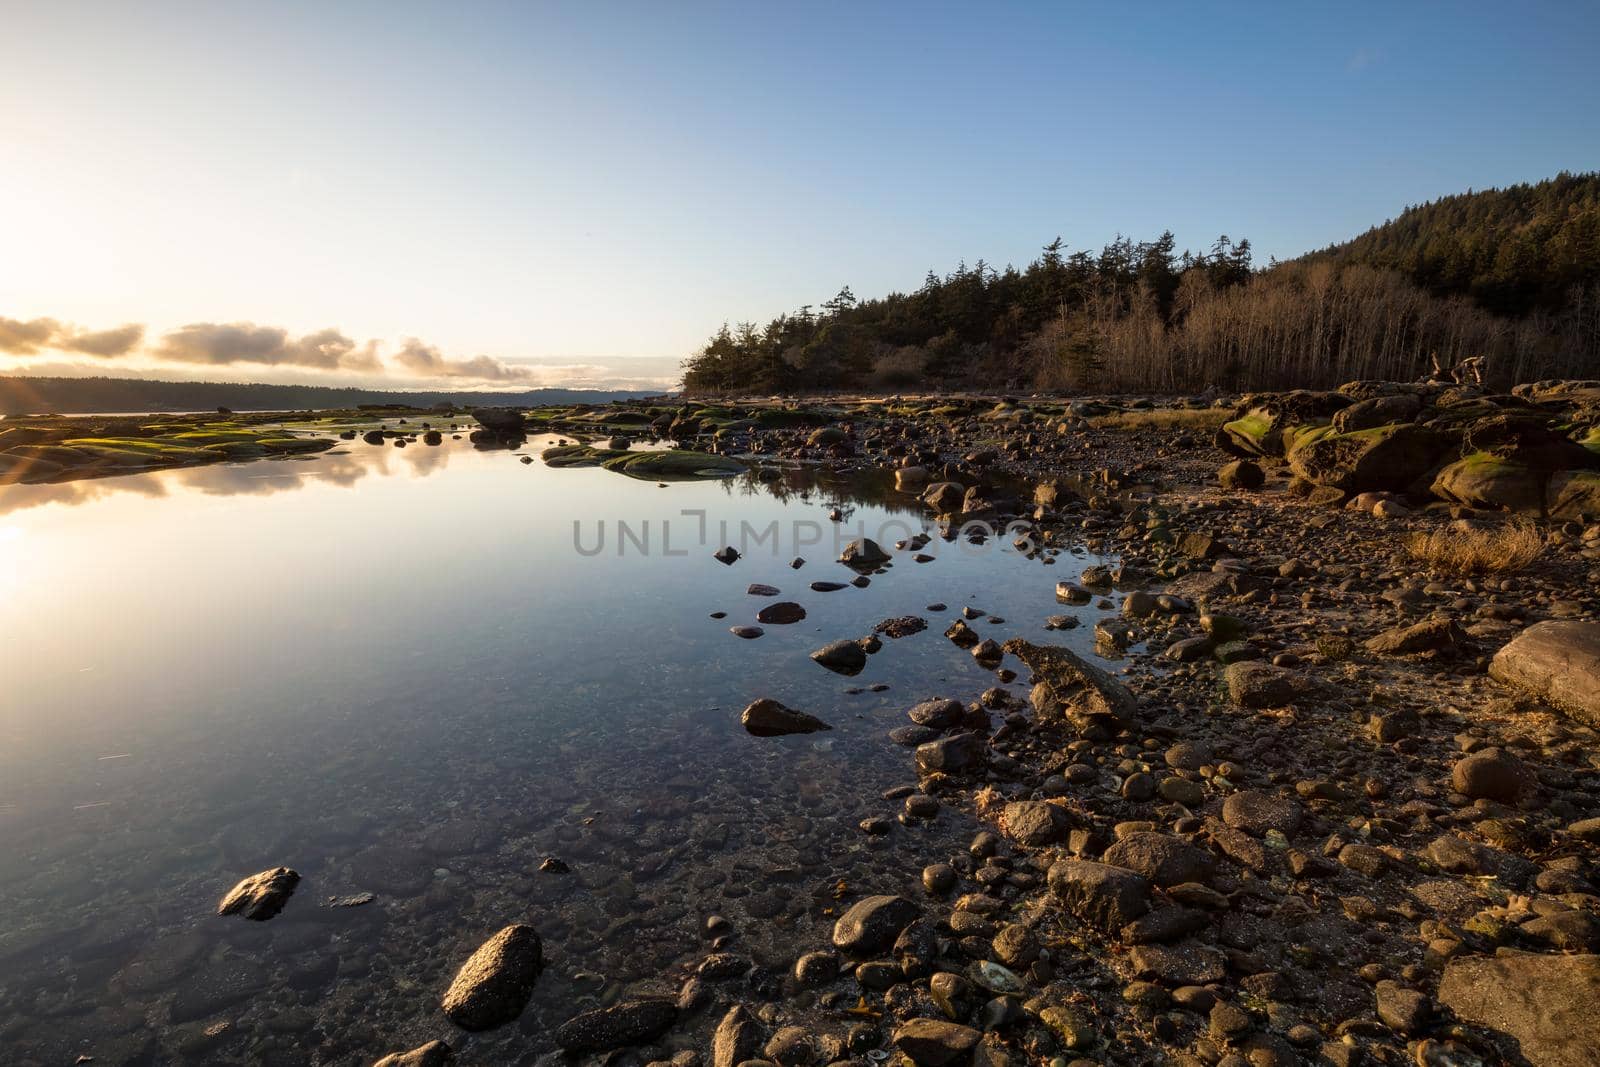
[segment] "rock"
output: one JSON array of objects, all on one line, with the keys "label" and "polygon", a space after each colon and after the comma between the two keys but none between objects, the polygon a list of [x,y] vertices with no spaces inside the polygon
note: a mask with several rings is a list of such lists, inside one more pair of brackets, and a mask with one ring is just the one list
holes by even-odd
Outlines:
[{"label": "rock", "polygon": [[1535,469],[1517,461],[1480,452],[1468,456],[1443,468],[1432,482],[1431,492],[1441,499],[1475,509],[1514,511],[1537,515],[1543,512],[1549,472]]},{"label": "rock", "polygon": [[1414,421],[1422,406],[1422,397],[1412,394],[1399,394],[1387,396],[1379,396],[1360,401],[1335,413],[1331,421],[1334,431],[1341,434],[1398,423]]},{"label": "rock", "polygon": [[1452,959],[1446,966],[1439,987],[1439,1000],[1463,1020],[1501,1032],[1518,1042],[1520,1055],[1536,1067],[1593,1067],[1596,1049],[1600,1049],[1600,1015],[1593,1007],[1600,999],[1600,956],[1589,954],[1568,956],[1516,955]]},{"label": "rock", "polygon": [[951,513],[959,510],[965,497],[965,488],[958,483],[946,481],[932,484],[923,491],[922,498],[936,513]]},{"label": "rock", "polygon": [[855,957],[868,956],[891,947],[900,933],[918,917],[920,910],[916,904],[906,898],[890,895],[866,897],[857,902],[838,919],[833,930],[832,941],[836,948]]},{"label": "rock", "polygon": [[1105,851],[1103,859],[1105,863],[1132,871],[1163,887],[1189,882],[1208,882],[1216,862],[1210,853],[1173,836],[1157,832],[1140,831],[1125,835]]},{"label": "rock", "polygon": [[1286,455],[1292,472],[1306,481],[1352,493],[1381,490],[1402,491],[1431,470],[1449,445],[1445,438],[1422,426],[1404,423],[1344,433],[1337,432],[1330,426],[1298,432]]},{"label": "rock", "polygon": [[464,1029],[476,1031],[490,1029],[515,1019],[527,1004],[543,965],[541,940],[531,926],[514,924],[504,928],[482,945],[461,967],[444,996],[441,1006],[448,1017]]},{"label": "rock", "polygon": [[983,1035],[975,1029],[942,1020],[923,1018],[914,1018],[904,1023],[893,1032],[892,1044],[918,1067],[944,1067],[965,1062],[971,1055]]},{"label": "rock", "polygon": [[1264,484],[1265,476],[1260,466],[1250,460],[1237,460],[1224,465],[1218,472],[1218,481],[1223,488],[1232,489],[1257,490]]},{"label": "rock", "polygon": [[1055,1035],[1062,1047],[1070,1051],[1078,1051],[1091,1047],[1098,1038],[1098,1034],[1088,1016],[1073,1005],[1058,1004],[1049,1006],[1038,1013],[1040,1022]]},{"label": "rock", "polygon": [[1234,703],[1247,708],[1263,708],[1282,707],[1308,695],[1314,688],[1309,678],[1296,672],[1257,661],[1234,662],[1225,669],[1224,676]]},{"label": "rock", "polygon": [[826,592],[839,591],[850,587],[848,583],[825,580],[812,581],[809,587],[812,591],[821,592]]},{"label": "rock", "polygon": [[1298,828],[1301,818],[1301,805],[1293,798],[1251,790],[1243,790],[1229,796],[1223,805],[1222,816],[1227,825],[1257,836],[1263,836],[1269,831],[1274,830],[1291,836]]},{"label": "rock", "polygon": [[1600,472],[1589,470],[1559,471],[1552,475],[1546,493],[1548,517],[1555,521],[1594,522],[1600,519]]},{"label": "rock", "polygon": [[906,615],[882,620],[874,626],[873,632],[895,639],[906,637],[927,629],[927,622],[923,618],[913,615]]},{"label": "rock", "polygon": [[1451,784],[1455,791],[1474,799],[1490,799],[1512,804],[1535,783],[1533,775],[1520,760],[1498,748],[1489,748],[1471,754],[1457,762],[1452,771]]},{"label": "rock", "polygon": [[920,772],[940,771],[947,773],[965,771],[984,764],[987,754],[987,745],[978,735],[968,733],[942,738],[919,745],[915,751],[916,764]]},{"label": "rock", "polygon": [[1490,675],[1499,681],[1528,691],[1576,720],[1600,728],[1600,622],[1571,620],[1551,620],[1530,626],[1500,650],[1490,663]]},{"label": "rock", "polygon": [[742,639],[751,640],[758,638],[764,635],[765,631],[762,627],[753,625],[737,625],[729,628],[729,632]]},{"label": "rock", "polygon": [[794,977],[802,986],[815,986],[825,984],[833,980],[838,974],[840,966],[839,958],[835,953],[826,951],[814,951],[803,955],[797,960],[794,969]]},{"label": "rock", "polygon": [[280,912],[300,880],[300,875],[289,867],[279,867],[257,873],[239,881],[222,900],[217,909],[218,916],[238,914],[249,920],[266,921]]},{"label": "rock", "polygon": [[794,602],[780,601],[762,607],[758,612],[756,618],[759,623],[782,625],[792,624],[804,620],[806,616],[805,609],[799,604]]},{"label": "rock", "polygon": [[914,723],[936,729],[946,729],[959,724],[966,710],[961,703],[955,700],[946,698],[935,698],[920,703],[912,707],[907,714]]},{"label": "rock", "polygon": [[737,550],[730,546],[724,546],[713,553],[713,558],[726,565],[730,565],[740,558],[740,554]]},{"label": "rock", "polygon": [[1466,633],[1451,620],[1444,618],[1433,618],[1412,625],[1393,628],[1377,635],[1366,642],[1365,647],[1374,653],[1388,655],[1416,655],[1421,654],[1454,655],[1459,653],[1468,640]]},{"label": "rock", "polygon": [[919,466],[910,466],[896,469],[895,473],[896,489],[900,491],[913,490],[927,482],[928,474],[927,469]]},{"label": "rock", "polygon": [[571,1053],[598,1052],[641,1044],[652,1040],[670,1028],[678,1015],[674,1001],[658,998],[641,998],[621,1002],[612,1006],[583,1012],[556,1028],[554,1038],[556,1045],[564,1051]]},{"label": "rock", "polygon": [[764,1053],[768,1061],[778,1064],[782,1067],[808,1067],[817,1056],[817,1050],[808,1031],[800,1026],[785,1026],[775,1032],[764,1048]]},{"label": "rock", "polygon": [[1070,721],[1081,727],[1100,726],[1111,729],[1120,729],[1133,724],[1138,717],[1138,702],[1128,688],[1102,670],[1063,647],[1035,645],[1019,638],[1005,642],[1004,650],[1020,659],[1034,674],[1034,686],[1029,698],[1041,723]]},{"label": "rock", "polygon": [[1015,801],[1006,805],[1001,814],[1000,827],[1005,834],[1022,844],[1037,847],[1061,841],[1071,827],[1071,819],[1065,807],[1045,801]]},{"label": "rock", "polygon": [[1404,987],[1393,981],[1385,980],[1378,982],[1375,988],[1377,1014],[1383,1023],[1400,1034],[1412,1034],[1423,1028],[1430,1019],[1432,1005],[1424,994]]},{"label": "rock", "polygon": [[942,895],[954,888],[957,883],[957,874],[953,867],[948,864],[941,863],[926,866],[921,874],[924,887],[930,894]]},{"label": "rock", "polygon": [[857,642],[846,640],[837,640],[811,653],[810,658],[819,664],[837,673],[849,676],[857,674],[866,666],[866,653]]},{"label": "rock", "polygon": [[764,1043],[761,1026],[743,1005],[735,1004],[722,1018],[712,1038],[712,1067],[735,1067],[758,1056]]},{"label": "rock", "polygon": [[526,424],[522,412],[513,410],[484,408],[472,410],[471,415],[484,429],[500,435],[516,435],[525,432]]},{"label": "rock", "polygon": [[1139,979],[1158,981],[1170,986],[1208,985],[1223,980],[1226,972],[1226,959],[1221,952],[1208,946],[1189,941],[1174,945],[1154,944],[1135,945],[1128,953],[1128,962]]},{"label": "rock", "polygon": [[846,545],[838,561],[856,569],[870,569],[875,568],[890,560],[889,554],[870,538],[859,538]]},{"label": "rock", "polygon": [[1053,865],[1048,872],[1048,883],[1051,890],[1075,917],[1107,933],[1115,933],[1149,911],[1150,883],[1145,877],[1123,868],[1085,860],[1064,860]]},{"label": "rock", "polygon": [[790,708],[771,698],[760,698],[744,709],[741,718],[742,726],[751,734],[764,737],[791,734],[802,734],[830,730],[831,726],[816,717]]},{"label": "rock", "polygon": [[407,1052],[390,1054],[375,1062],[371,1067],[444,1067],[455,1062],[454,1054],[451,1048],[442,1041],[434,1040]]},{"label": "rock", "polygon": [[776,587],[762,583],[752,583],[747,588],[747,595],[766,597],[771,597],[780,595],[780,590]]}]

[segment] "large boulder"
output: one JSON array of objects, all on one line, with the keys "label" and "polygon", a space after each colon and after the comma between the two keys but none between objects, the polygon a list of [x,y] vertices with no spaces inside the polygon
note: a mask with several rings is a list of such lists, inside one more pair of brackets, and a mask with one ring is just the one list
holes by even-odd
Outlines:
[{"label": "large boulder", "polygon": [[1551,519],[1561,521],[1590,522],[1600,520],[1600,471],[1589,470],[1557,471],[1550,479],[1546,492],[1548,514]]},{"label": "large boulder", "polygon": [[900,1025],[893,1033],[892,1044],[917,1067],[943,1067],[970,1062],[974,1049],[983,1036],[978,1030],[943,1020],[928,1018],[913,1018]]},{"label": "large boulder", "polygon": [[1487,452],[1475,452],[1448,465],[1438,472],[1431,485],[1432,494],[1444,500],[1479,510],[1500,510],[1536,514],[1543,512],[1549,474],[1516,461],[1499,457]]},{"label": "large boulder", "polygon": [[1454,959],[1446,965],[1439,988],[1439,1000],[1463,1020],[1503,1033],[1517,1042],[1519,1055],[1535,1067],[1593,1067],[1600,1045],[1600,1014],[1594,1007],[1600,1000],[1600,955],[1553,956],[1528,954]]},{"label": "large boulder", "polygon": [[1342,433],[1330,427],[1297,436],[1288,452],[1289,464],[1295,475],[1311,483],[1351,492],[1383,490],[1402,491],[1432,470],[1448,447],[1446,440],[1428,429],[1414,424],[1402,423]]},{"label": "large boulder", "polygon": [[1215,860],[1211,853],[1174,836],[1154,831],[1137,831],[1123,837],[1106,850],[1103,858],[1105,863],[1132,871],[1160,886],[1170,886],[1184,883],[1208,881],[1215,867]]},{"label": "large boulder", "polygon": [[1399,394],[1383,396],[1376,396],[1356,403],[1335,413],[1332,420],[1334,432],[1345,433],[1384,426],[1389,424],[1413,421],[1421,410],[1423,405],[1422,397],[1414,394]]},{"label": "large boulder", "polygon": [[1034,684],[1030,699],[1040,723],[1069,721],[1081,728],[1099,725],[1115,730],[1131,725],[1138,717],[1138,701],[1129,689],[1106,672],[1063,647],[1037,645],[1015,638],[1005,642],[1004,651],[1015,656],[1031,669]]},{"label": "large boulder", "polygon": [[1247,660],[1230,664],[1224,674],[1231,698],[1242,707],[1260,709],[1286,706],[1310,694],[1315,684],[1307,677],[1297,672],[1258,661]]},{"label": "large boulder", "polygon": [[1504,683],[1527,690],[1576,719],[1592,726],[1600,726],[1600,622],[1577,620],[1553,620],[1539,623],[1527,628],[1498,652],[1490,663],[1490,675]]},{"label": "large boulder", "polygon": [[1241,458],[1278,457],[1285,455],[1288,440],[1304,427],[1326,424],[1332,415],[1350,404],[1350,399],[1337,393],[1297,390],[1283,394],[1247,397],[1235,410],[1232,418],[1217,431],[1215,443],[1219,449]]},{"label": "large boulder", "polygon": [[522,411],[500,408],[482,408],[471,411],[474,419],[486,430],[499,435],[518,435],[525,432],[526,424]]},{"label": "large boulder", "polygon": [[865,898],[857,902],[836,921],[832,936],[834,947],[853,956],[868,956],[892,947],[901,932],[921,915],[918,906],[906,898],[892,895],[878,895]]},{"label": "large boulder", "polygon": [[503,929],[486,942],[464,963],[444,995],[442,1006],[446,1015],[460,1027],[473,1031],[486,1030],[514,1020],[527,1005],[543,965],[541,940],[531,926],[515,924]]}]

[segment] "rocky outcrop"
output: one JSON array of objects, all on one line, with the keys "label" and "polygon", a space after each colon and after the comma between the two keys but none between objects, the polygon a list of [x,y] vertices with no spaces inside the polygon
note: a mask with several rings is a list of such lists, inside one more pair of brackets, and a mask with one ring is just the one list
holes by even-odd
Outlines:
[{"label": "rocky outcrop", "polygon": [[1005,652],[1015,656],[1030,668],[1035,679],[1030,699],[1040,722],[1070,721],[1082,728],[1097,726],[1109,729],[1121,729],[1133,723],[1138,717],[1138,702],[1130,690],[1099,667],[1094,666],[1064,647],[1036,645],[1021,639],[1012,639],[1003,646]]}]

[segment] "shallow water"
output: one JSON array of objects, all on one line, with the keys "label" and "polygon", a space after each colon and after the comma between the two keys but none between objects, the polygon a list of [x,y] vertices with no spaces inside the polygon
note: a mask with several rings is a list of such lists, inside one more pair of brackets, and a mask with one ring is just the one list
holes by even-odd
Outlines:
[{"label": "shallow water", "polygon": [[[996,680],[941,634],[966,603],[1006,618],[972,623],[985,636],[1047,638],[1086,648],[1093,628],[1046,636],[1055,583],[1082,565],[1040,566],[995,539],[982,549],[933,540],[927,565],[903,553],[867,587],[812,593],[810,581],[852,577],[833,557],[862,530],[888,544],[926,526],[916,503],[877,484],[819,482],[812,473],[659,486],[597,469],[556,470],[450,439],[440,448],[362,445],[304,460],[227,465],[50,486],[0,486],[0,1040],[10,1062],[195,1062],[369,1063],[380,1054],[444,1036],[471,1062],[524,1062],[549,1049],[548,1031],[578,1010],[642,988],[670,993],[707,950],[699,931],[707,914],[727,915],[740,936],[735,950],[782,974],[798,952],[823,946],[839,901],[865,891],[914,892],[919,868],[963,845],[975,827],[955,814],[870,839],[856,823],[899,810],[881,791],[914,780],[908,752],[885,738],[911,704],[935,694],[970,700]],[[544,937],[548,968],[520,1022],[480,1036],[457,1031],[438,1011],[439,996],[464,958],[488,935],[511,921],[529,921]],[[282,915],[264,924],[213,916],[216,901],[241,876],[282,864],[305,878]],[[859,676],[845,679],[810,662],[807,652],[905,613],[927,617],[929,630],[885,644]],[[820,716],[836,729],[803,737],[752,738],[739,727],[739,710],[764,695]],[[777,586],[809,616],[749,642],[727,632],[770,600],[745,594],[752,581]],[[710,552],[730,541],[746,555],[726,568]],[[362,907],[329,907],[330,898],[374,893]],[[569,875],[537,871],[547,855],[571,864]]]}]

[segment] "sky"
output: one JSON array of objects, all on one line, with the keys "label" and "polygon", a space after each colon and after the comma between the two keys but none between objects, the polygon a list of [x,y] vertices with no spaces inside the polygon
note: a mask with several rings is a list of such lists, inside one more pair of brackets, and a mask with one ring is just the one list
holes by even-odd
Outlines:
[{"label": "sky", "polygon": [[1094,250],[1120,232],[1143,240],[1171,228],[1180,247],[1207,248],[1218,234],[1250,238],[1260,262],[1344,240],[1416,203],[1451,193],[1600,168],[1600,4],[1186,4],[824,3],[152,3],[0,2],[7,40],[0,72],[0,371],[408,386],[663,385],[723,321],[758,321],[827,299],[847,283],[859,297],[908,290],[963,261],[1026,265],[1053,236]]}]

